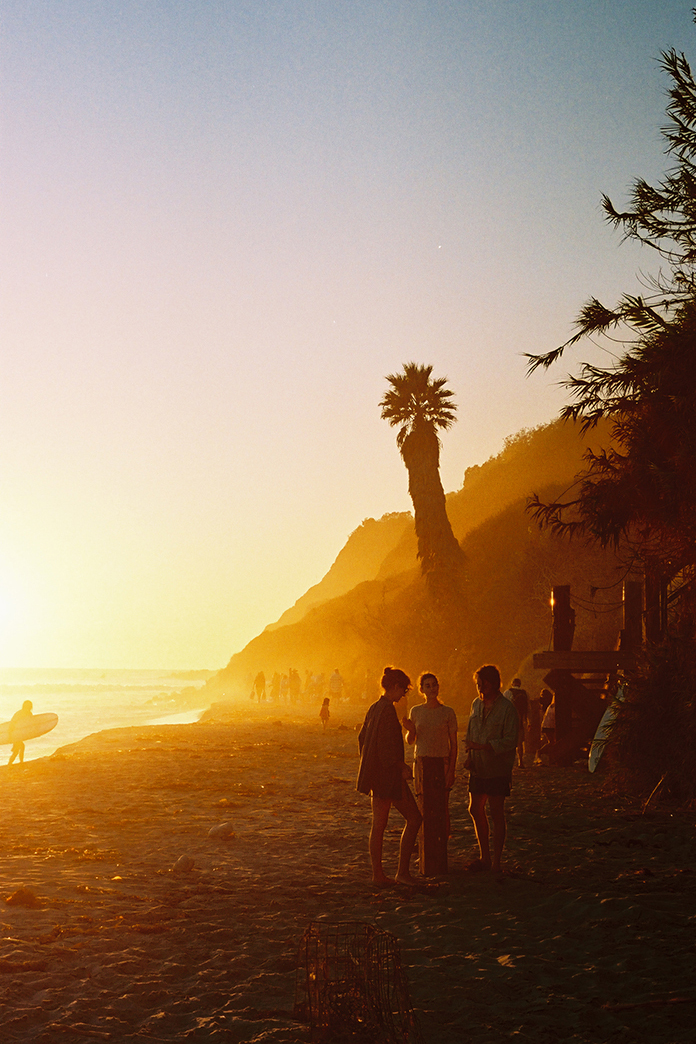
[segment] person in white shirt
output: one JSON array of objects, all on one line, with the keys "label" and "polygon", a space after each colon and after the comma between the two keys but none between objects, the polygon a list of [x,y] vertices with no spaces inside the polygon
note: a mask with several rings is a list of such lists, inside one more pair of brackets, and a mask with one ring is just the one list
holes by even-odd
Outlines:
[{"label": "person in white shirt", "polygon": [[423,673],[419,680],[419,690],[426,701],[413,707],[410,716],[402,718],[402,724],[406,731],[406,739],[409,744],[415,743],[415,786],[418,803],[424,820],[420,847],[421,873],[447,873],[447,842],[450,831],[449,808],[449,792],[454,782],[458,748],[457,739],[457,718],[453,709],[444,705],[439,698],[439,681],[433,673]]}]

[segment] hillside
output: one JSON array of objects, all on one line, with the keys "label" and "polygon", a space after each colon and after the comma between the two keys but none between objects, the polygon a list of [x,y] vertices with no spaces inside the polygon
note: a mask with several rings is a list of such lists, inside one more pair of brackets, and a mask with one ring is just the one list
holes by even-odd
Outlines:
[{"label": "hillside", "polygon": [[405,532],[413,530],[413,518],[408,512],[386,514],[378,521],[372,518],[365,519],[351,535],[328,572],[320,582],[312,587],[296,601],[292,607],[284,612],[277,622],[269,625],[265,630],[272,630],[297,622],[303,618],[309,610],[322,603],[346,593],[362,582],[375,579],[382,566],[384,559],[403,537]]},{"label": "hillside", "polygon": [[443,649],[433,625],[417,563],[412,518],[402,513],[364,521],[349,539],[326,576],[278,620],[231,659],[227,667],[207,684],[211,694],[229,696],[248,694],[252,677],[259,670],[285,672],[291,666],[304,671],[329,673],[338,665],[356,698],[368,698],[375,693],[375,680],[384,662],[397,662],[414,675],[426,667],[440,671],[458,690],[467,686],[472,669],[485,659],[499,664],[506,675],[515,671],[532,650],[549,646],[550,622],[549,594],[554,583],[570,583],[577,600],[578,626],[575,647],[613,647],[619,627],[619,589],[605,591],[605,605],[595,605],[590,593],[596,588],[610,588],[624,575],[614,554],[579,544],[570,544],[536,528],[524,508],[532,490],[551,496],[564,492],[581,466],[585,444],[574,427],[557,422],[508,439],[502,452],[482,465],[467,470],[462,489],[447,496],[449,515],[468,562],[468,611],[458,649]]}]

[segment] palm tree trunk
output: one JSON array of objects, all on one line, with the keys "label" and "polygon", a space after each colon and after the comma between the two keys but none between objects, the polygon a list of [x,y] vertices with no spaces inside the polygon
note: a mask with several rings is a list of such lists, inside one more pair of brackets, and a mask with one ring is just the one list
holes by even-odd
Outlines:
[{"label": "palm tree trunk", "polygon": [[446,500],[439,473],[439,440],[432,428],[422,427],[413,430],[404,440],[401,451],[409,476],[409,491],[414,509],[415,527],[422,573],[430,590],[438,603],[447,602],[462,608],[465,564],[463,552],[453,533],[446,509]]}]

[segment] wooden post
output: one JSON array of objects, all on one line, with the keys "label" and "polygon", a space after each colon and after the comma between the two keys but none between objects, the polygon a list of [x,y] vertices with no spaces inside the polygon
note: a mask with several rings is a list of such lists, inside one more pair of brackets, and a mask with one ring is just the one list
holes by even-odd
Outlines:
[{"label": "wooden post", "polygon": [[570,604],[570,585],[552,587],[553,634],[553,651],[571,650],[575,626],[575,613]]},{"label": "wooden post", "polygon": [[416,759],[416,760],[416,782],[417,802],[423,818],[423,822],[419,837],[420,872],[427,877],[448,873],[447,846],[449,830],[448,803],[448,794],[445,788],[445,759],[430,757]]},{"label": "wooden post", "polygon": [[634,581],[625,581],[623,587],[623,636],[626,649],[630,651],[636,651],[642,646],[642,616],[643,612],[642,597],[642,586],[640,582]]}]

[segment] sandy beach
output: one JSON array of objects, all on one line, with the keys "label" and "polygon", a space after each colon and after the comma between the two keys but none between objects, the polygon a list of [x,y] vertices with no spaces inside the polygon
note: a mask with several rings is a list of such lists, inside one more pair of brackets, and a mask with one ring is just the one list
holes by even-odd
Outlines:
[{"label": "sandy beach", "polygon": [[[314,713],[308,720],[284,708],[251,707],[239,722],[128,728],[98,733],[45,759],[0,770],[1,973],[3,1039],[41,1042],[144,1041],[307,1042],[308,1029],[293,1019],[296,953],[303,931],[312,920],[367,922],[394,933],[398,941],[425,1044],[524,1042],[692,1041],[696,1016],[696,896],[694,815],[619,801],[581,767],[569,770],[538,768],[516,772],[511,800],[506,872],[502,878],[463,871],[475,850],[462,778],[453,791],[449,877],[421,888],[372,889],[367,866],[368,800],[355,792],[358,709],[335,714],[325,735]],[[385,868],[394,870],[400,823],[394,812],[385,841]]]}]

